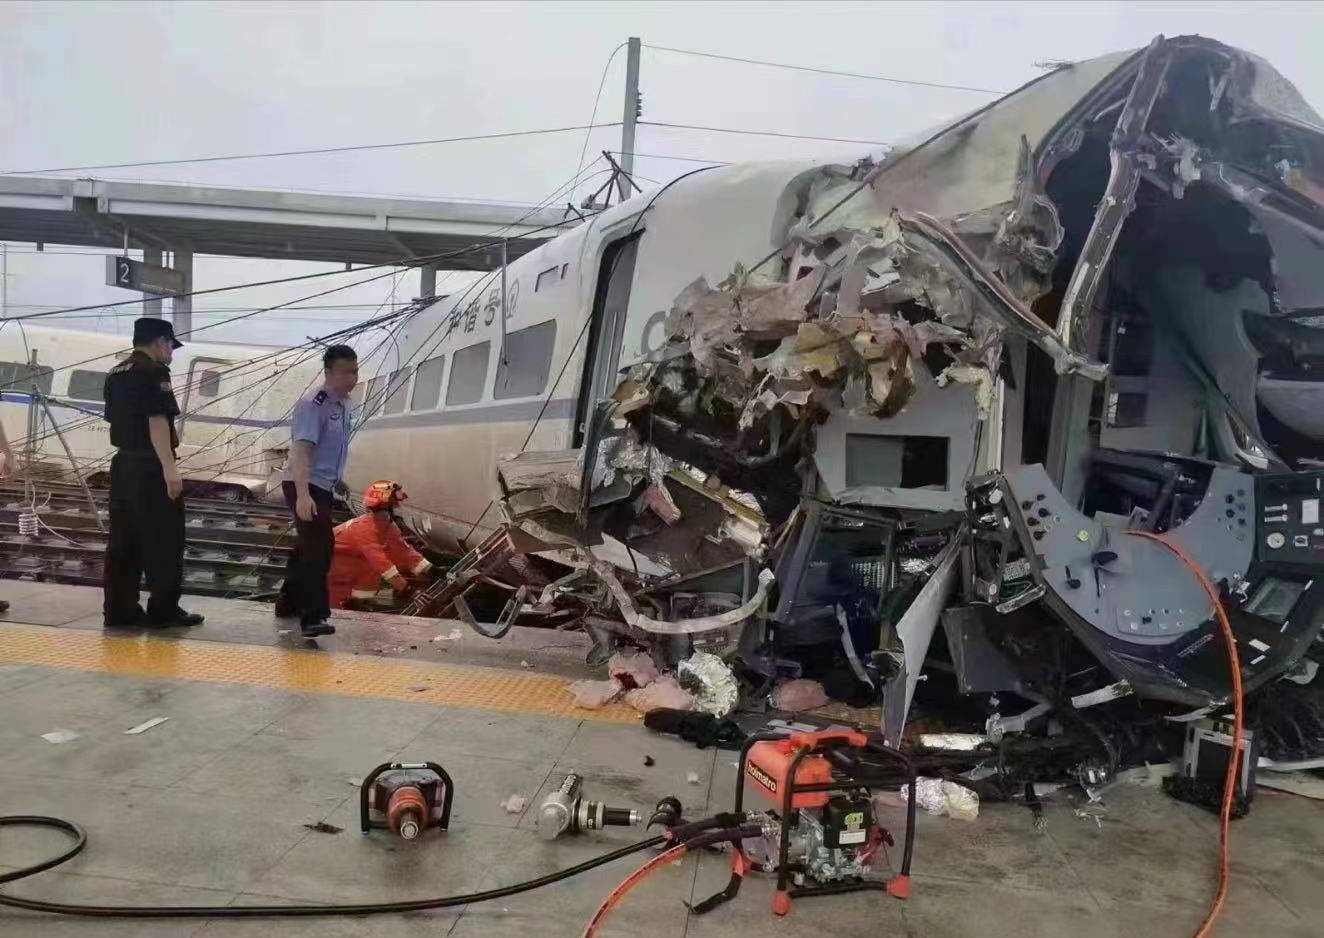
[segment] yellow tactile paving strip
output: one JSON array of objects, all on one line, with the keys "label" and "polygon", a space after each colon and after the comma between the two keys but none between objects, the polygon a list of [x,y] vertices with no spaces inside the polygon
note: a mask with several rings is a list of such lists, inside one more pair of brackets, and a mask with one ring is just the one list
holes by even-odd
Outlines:
[{"label": "yellow tactile paving strip", "polygon": [[144,637],[111,637],[98,632],[22,625],[0,625],[0,662],[115,674],[263,687],[294,692],[317,692],[369,698],[401,700],[450,706],[616,722],[638,722],[638,714],[621,704],[592,711],[574,708],[567,688],[572,681],[559,677],[471,666],[377,658],[226,643]]}]

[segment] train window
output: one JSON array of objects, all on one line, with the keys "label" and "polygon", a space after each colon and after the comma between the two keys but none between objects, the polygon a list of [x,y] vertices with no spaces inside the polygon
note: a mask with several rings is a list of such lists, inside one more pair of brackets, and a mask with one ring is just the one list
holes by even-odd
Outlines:
[{"label": "train window", "polygon": [[445,355],[425,361],[419,365],[415,377],[410,409],[414,411],[431,410],[438,407],[445,367]]},{"label": "train window", "polygon": [[221,378],[221,374],[213,370],[203,370],[197,378],[197,387],[199,396],[205,398],[214,398],[219,394]]},{"label": "train window", "polygon": [[496,399],[505,399],[535,396],[543,392],[548,379],[553,355],[556,331],[556,320],[549,321],[507,334],[496,377],[493,394]]},{"label": "train window", "polygon": [[398,370],[390,376],[388,396],[384,408],[384,413],[388,415],[401,413],[405,407],[411,369],[407,367]]},{"label": "train window", "polygon": [[880,486],[906,488],[946,488],[948,477],[949,444],[948,437],[894,436],[867,434],[846,434],[846,483],[847,487],[864,486]]},{"label": "train window", "polygon": [[104,385],[107,376],[107,372],[75,369],[70,374],[67,396],[73,400],[96,401],[104,401]]},{"label": "train window", "polygon": [[20,392],[30,391],[33,385],[42,393],[50,394],[53,380],[53,369],[14,362],[0,362],[0,390],[12,390]]},{"label": "train window", "polygon": [[387,376],[376,376],[369,381],[363,403],[365,418],[370,417],[380,412],[383,399],[383,388]]},{"label": "train window", "polygon": [[491,343],[485,341],[453,352],[450,378],[447,390],[446,402],[447,406],[470,404],[482,399],[486,378]]},{"label": "train window", "polygon": [[535,286],[535,293],[558,282],[561,278],[561,273],[562,268],[558,266],[554,266],[539,273],[536,279]]}]

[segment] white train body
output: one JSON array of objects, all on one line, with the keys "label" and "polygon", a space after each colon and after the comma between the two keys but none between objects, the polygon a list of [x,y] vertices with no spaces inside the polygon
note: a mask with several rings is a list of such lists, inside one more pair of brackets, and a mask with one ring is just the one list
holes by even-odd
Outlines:
[{"label": "white train body", "polygon": [[[297,398],[320,379],[318,352],[191,341],[177,351],[171,368],[175,393],[182,412],[178,422],[181,467],[190,492],[231,496],[265,494],[271,474],[283,465],[289,446],[289,413]],[[48,479],[76,481],[65,446],[72,454],[79,475],[95,482],[105,478],[113,450],[103,412],[103,387],[107,371],[129,351],[124,337],[11,323],[0,328],[0,418],[15,452],[22,455],[32,433],[34,472]],[[33,383],[50,410],[33,401]]]}]

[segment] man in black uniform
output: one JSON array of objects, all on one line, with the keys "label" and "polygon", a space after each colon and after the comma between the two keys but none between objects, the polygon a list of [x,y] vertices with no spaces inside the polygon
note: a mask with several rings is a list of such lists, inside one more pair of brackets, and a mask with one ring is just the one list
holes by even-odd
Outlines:
[{"label": "man in black uniform", "polygon": [[[110,466],[109,535],[105,557],[103,614],[105,627],[160,626],[196,626],[204,617],[185,612],[179,605],[182,590],[185,523],[182,479],[174,458],[178,442],[173,420],[180,412],[171,388],[169,365],[175,349],[182,347],[168,321],[142,317],[135,322],[132,355],[111,369],[104,386],[105,418],[110,424],[110,441],[117,449]],[[139,587],[144,575],[151,596],[145,613],[139,604]]]}]

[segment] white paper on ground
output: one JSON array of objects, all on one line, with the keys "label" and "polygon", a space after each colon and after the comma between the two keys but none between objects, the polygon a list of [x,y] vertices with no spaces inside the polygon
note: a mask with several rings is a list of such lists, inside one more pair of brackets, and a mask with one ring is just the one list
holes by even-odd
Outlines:
[{"label": "white paper on ground", "polygon": [[79,733],[67,730],[59,729],[48,733],[42,734],[42,738],[47,741],[54,744],[61,744],[79,738]]},{"label": "white paper on ground", "polygon": [[169,717],[160,716],[148,720],[136,726],[124,731],[124,735],[138,735],[147,731],[167,721]]}]

